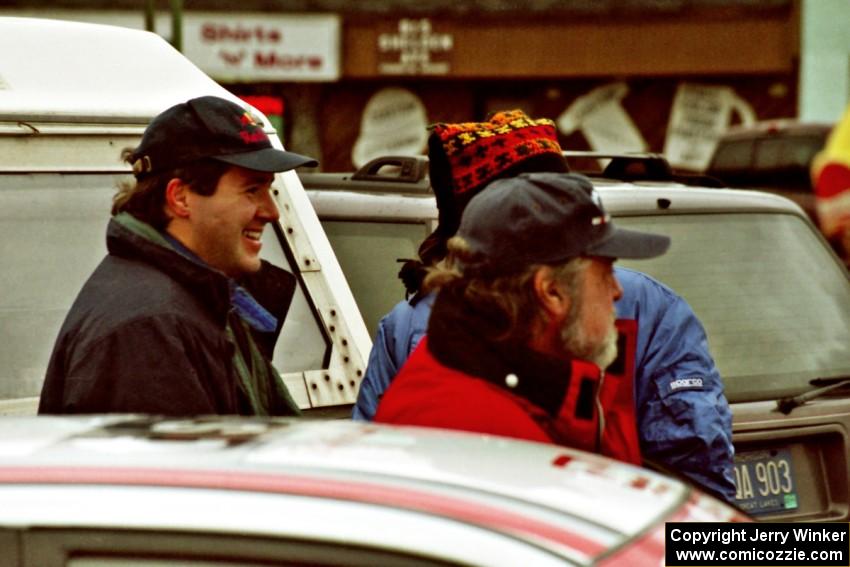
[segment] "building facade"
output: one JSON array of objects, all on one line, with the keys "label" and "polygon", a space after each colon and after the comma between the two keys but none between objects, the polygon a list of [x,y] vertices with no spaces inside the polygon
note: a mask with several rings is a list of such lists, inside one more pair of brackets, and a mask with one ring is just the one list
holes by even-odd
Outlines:
[{"label": "building facade", "polygon": [[[717,135],[732,124],[796,115],[798,105],[800,9],[795,0],[734,1],[708,0],[535,1],[522,3],[492,0],[462,2],[389,0],[369,2],[243,0],[236,9],[231,2],[185,2],[180,13],[182,48],[188,57],[232,91],[266,107],[266,113],[279,113],[282,135],[289,148],[319,157],[324,171],[347,171],[379,155],[424,152],[428,123],[479,120],[497,109],[520,108],[532,116],[556,119],[563,147],[578,150],[664,152],[675,167],[696,172],[706,165]],[[8,2],[1,12],[72,17],[136,26],[144,25],[143,9],[128,0],[99,4],[97,0],[64,1],[47,8],[43,2]],[[169,38],[173,13],[166,6],[157,6],[156,31]]]}]

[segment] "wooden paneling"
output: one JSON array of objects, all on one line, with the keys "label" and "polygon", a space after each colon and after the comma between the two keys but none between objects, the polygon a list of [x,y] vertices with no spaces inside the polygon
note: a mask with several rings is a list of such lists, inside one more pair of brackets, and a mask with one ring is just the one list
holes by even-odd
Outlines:
[{"label": "wooden paneling", "polygon": [[[768,18],[706,19],[658,19],[618,21],[598,23],[559,21],[552,22],[522,21],[516,22],[491,20],[480,24],[431,19],[433,33],[453,35],[453,48],[448,54],[437,54],[434,58],[450,63],[449,77],[470,78],[634,76],[689,75],[787,72],[792,70],[798,49],[795,18],[780,15]],[[343,78],[367,78],[390,77],[379,72],[378,61],[389,57],[378,53],[378,38],[381,33],[397,33],[398,19],[345,22],[343,36]]]}]

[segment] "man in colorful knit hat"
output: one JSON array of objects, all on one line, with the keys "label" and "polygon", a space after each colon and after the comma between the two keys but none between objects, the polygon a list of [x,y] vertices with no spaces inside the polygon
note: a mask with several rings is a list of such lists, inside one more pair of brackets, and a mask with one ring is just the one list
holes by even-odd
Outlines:
[{"label": "man in colorful knit hat", "polygon": [[[732,501],[735,494],[730,412],[721,379],[708,348],[705,331],[686,301],[666,286],[644,274],[623,268],[614,269],[624,294],[616,303],[618,326],[623,336],[621,356],[609,370],[633,375],[636,414],[642,460],[686,476],[713,493]],[[561,152],[554,123],[545,119],[532,120],[520,111],[496,112],[486,123],[436,124],[429,139],[430,175],[439,210],[439,227],[419,247],[420,262],[407,264],[400,275],[412,297],[399,303],[381,320],[353,414],[354,419],[372,420],[385,390],[426,333],[436,294],[422,286],[425,268],[436,265],[446,257],[448,240],[456,233],[466,203],[488,183],[528,172],[566,172],[568,168]],[[698,380],[681,381],[682,376]]]},{"label": "man in colorful knit hat", "polygon": [[67,316],[54,347],[41,395],[39,413],[57,414],[121,412],[185,416],[209,414],[288,415],[300,412],[269,359],[295,287],[293,275],[259,259],[264,226],[280,217],[271,189],[275,173],[317,163],[311,158],[273,148],[261,122],[239,104],[208,95],[173,106],[154,118],[146,129],[139,147],[123,152],[137,179],[117,191],[106,236],[108,254],[84,285]]}]

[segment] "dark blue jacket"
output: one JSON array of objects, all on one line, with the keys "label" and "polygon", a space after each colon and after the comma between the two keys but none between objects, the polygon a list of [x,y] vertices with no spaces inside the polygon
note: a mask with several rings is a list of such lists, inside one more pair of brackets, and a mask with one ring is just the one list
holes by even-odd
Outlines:
[{"label": "dark blue jacket", "polygon": [[[641,449],[644,458],[685,475],[709,490],[733,502],[735,493],[730,409],[723,392],[723,384],[710,353],[704,328],[686,301],[666,286],[642,273],[619,267],[614,270],[623,290],[623,296],[616,304],[618,318],[638,320],[635,364],[635,393]],[[417,302],[400,302],[380,322],[353,414],[354,419],[371,420],[383,393],[425,333],[434,296],[430,295]]]},{"label": "dark blue jacket", "polygon": [[[38,413],[43,414],[113,413],[144,413],[180,416],[215,414],[278,415],[297,415],[298,409],[274,367],[264,354],[273,351],[277,332],[255,333],[232,307],[230,282],[225,275],[178,252],[160,232],[124,212],[112,218],[107,229],[107,254],[80,291],[63,324],[53,350],[43,386]],[[281,269],[264,263],[262,271],[244,282],[258,298],[276,297],[274,305],[267,303],[282,324],[295,278]]]}]

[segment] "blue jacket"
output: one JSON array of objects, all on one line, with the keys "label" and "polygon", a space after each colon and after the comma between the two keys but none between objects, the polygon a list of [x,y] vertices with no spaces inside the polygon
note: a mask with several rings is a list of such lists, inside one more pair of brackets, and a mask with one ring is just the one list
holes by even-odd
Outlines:
[{"label": "blue jacket", "polygon": [[[635,395],[641,450],[644,458],[685,475],[697,483],[732,502],[735,494],[730,408],[724,395],[722,381],[709,351],[704,328],[686,301],[666,286],[642,273],[617,266],[615,273],[623,289],[623,296],[616,304],[618,318],[638,320],[635,364]],[[425,334],[434,296],[430,295],[411,305],[408,301],[401,302],[381,320],[353,413],[354,419],[372,420],[381,396],[406,359]]]},{"label": "blue jacket", "polygon": [[415,297],[410,301],[399,302],[379,323],[377,333],[370,354],[365,374],[361,384],[352,416],[355,420],[372,421],[381,397],[404,363],[426,333],[430,314],[436,295],[429,294],[422,297]]}]

